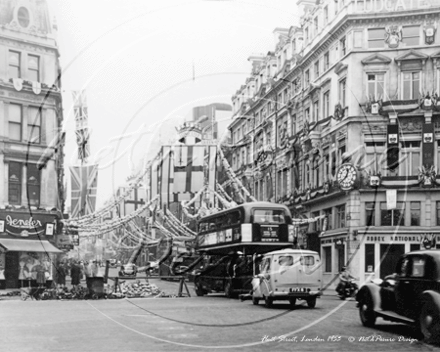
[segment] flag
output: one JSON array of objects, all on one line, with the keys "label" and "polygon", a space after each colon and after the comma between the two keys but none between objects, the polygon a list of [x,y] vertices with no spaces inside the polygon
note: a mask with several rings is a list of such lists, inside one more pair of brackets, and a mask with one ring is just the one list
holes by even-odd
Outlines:
[{"label": "flag", "polygon": [[78,148],[78,159],[82,161],[84,161],[88,158],[90,154],[89,134],[89,130],[88,128],[84,128],[75,131]]},{"label": "flag", "polygon": [[160,174],[160,207],[164,206],[168,206],[170,200],[170,196],[173,191],[173,185],[174,183],[172,169],[173,163],[172,150],[172,146],[163,146],[161,152],[161,158],[159,167],[161,171]]},{"label": "flag", "polygon": [[[216,146],[208,145],[183,145],[175,147],[173,160],[174,164],[173,170],[174,174],[172,177],[174,184],[172,190],[174,201],[190,200],[206,184],[213,190],[215,189],[216,179]],[[209,200],[213,202],[213,195],[211,195]]]},{"label": "flag", "polygon": [[70,167],[71,177],[71,216],[73,218],[93,213],[95,210],[97,186],[98,165],[89,165],[85,166],[80,166]]}]

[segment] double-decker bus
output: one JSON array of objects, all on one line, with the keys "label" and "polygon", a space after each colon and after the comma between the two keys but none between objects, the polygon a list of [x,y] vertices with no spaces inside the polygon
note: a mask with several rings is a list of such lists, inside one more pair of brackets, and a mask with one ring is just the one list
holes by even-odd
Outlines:
[{"label": "double-decker bus", "polygon": [[262,254],[279,249],[292,247],[294,238],[294,227],[289,209],[285,205],[266,202],[253,202],[244,204],[203,217],[199,220],[195,248],[199,253],[204,255],[205,259],[201,267],[197,271],[194,279],[196,294],[200,296],[212,292],[224,292],[227,297],[232,297],[240,293],[248,293],[252,288],[251,282],[255,255]]}]

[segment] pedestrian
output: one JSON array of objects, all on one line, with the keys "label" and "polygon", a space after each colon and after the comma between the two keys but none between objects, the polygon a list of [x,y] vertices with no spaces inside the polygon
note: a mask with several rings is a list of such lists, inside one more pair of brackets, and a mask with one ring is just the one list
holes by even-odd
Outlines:
[{"label": "pedestrian", "polygon": [[43,263],[38,265],[37,264],[36,273],[37,271],[36,280],[39,288],[43,288],[46,284],[46,270],[44,265]]},{"label": "pedestrian", "polygon": [[76,288],[80,283],[81,270],[80,265],[74,262],[72,265],[71,270],[71,283],[74,288]]},{"label": "pedestrian", "polygon": [[92,277],[93,275],[92,268],[92,264],[90,262],[86,262],[86,265],[84,266],[84,270],[86,278]]},{"label": "pedestrian", "polygon": [[61,262],[57,268],[57,284],[59,288],[64,288],[66,284],[67,266],[65,263]]},{"label": "pedestrian", "polygon": [[100,272],[100,268],[98,263],[95,259],[91,267],[91,271],[92,277],[100,277],[102,276]]}]

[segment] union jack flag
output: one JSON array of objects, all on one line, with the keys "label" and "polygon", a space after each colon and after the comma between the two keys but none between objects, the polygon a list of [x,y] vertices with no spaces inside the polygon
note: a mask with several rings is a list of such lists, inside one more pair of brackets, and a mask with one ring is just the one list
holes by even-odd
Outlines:
[{"label": "union jack flag", "polygon": [[70,167],[71,177],[71,217],[76,218],[74,217],[82,216],[93,213],[95,210],[97,187],[98,165],[88,165],[84,166],[78,166]]},{"label": "union jack flag", "polygon": [[88,158],[90,154],[89,135],[89,129],[87,128],[82,128],[84,129],[76,130],[76,137],[78,148],[78,159],[82,161],[84,161]]}]

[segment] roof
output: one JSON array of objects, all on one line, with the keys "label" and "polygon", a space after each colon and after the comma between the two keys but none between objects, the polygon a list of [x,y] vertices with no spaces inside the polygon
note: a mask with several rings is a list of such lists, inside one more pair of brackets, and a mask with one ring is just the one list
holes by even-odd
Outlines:
[{"label": "roof", "polygon": [[248,210],[254,208],[259,208],[270,207],[276,209],[276,208],[281,209],[287,210],[290,215],[290,211],[287,206],[286,206],[282,204],[267,202],[248,202],[250,203],[246,203],[240,204],[235,207],[219,211],[219,212],[212,214],[210,214],[200,219],[201,220],[214,216],[221,215],[222,213],[226,213],[231,211],[235,209],[243,209]]},{"label": "roof", "polygon": [[277,250],[270,252],[266,253],[266,255],[270,255],[287,254],[319,254],[318,252],[309,250],[302,249],[298,249],[287,248],[283,249]]},{"label": "roof", "polygon": [[0,241],[0,247],[2,247],[9,251],[23,251],[36,252],[59,253],[64,253],[49,242],[50,241],[44,240],[34,240],[12,239],[8,239],[2,238]]}]

